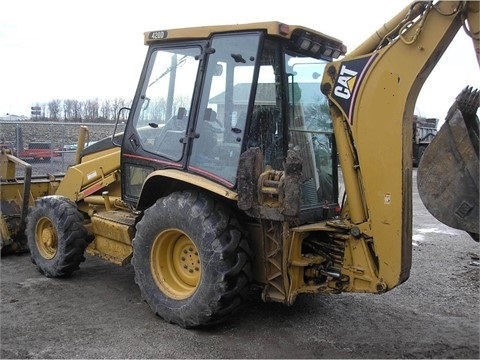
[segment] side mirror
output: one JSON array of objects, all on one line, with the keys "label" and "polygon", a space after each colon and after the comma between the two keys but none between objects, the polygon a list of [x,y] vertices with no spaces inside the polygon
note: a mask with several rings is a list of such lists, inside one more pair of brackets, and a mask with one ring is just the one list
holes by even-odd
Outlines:
[{"label": "side mirror", "polygon": [[114,129],[111,140],[113,145],[119,147],[122,145],[118,141],[118,137],[115,137],[115,136],[117,132],[117,128],[120,121],[124,119],[128,119],[128,114],[131,109],[127,107],[123,107],[119,109],[117,117],[115,123]]}]

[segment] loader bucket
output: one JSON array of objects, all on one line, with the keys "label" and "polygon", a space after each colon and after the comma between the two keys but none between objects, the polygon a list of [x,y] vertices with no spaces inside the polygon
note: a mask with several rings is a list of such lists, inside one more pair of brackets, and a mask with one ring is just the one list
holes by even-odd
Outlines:
[{"label": "loader bucket", "polygon": [[443,125],[431,143],[426,149],[417,170],[417,184],[420,197],[428,211],[438,220],[451,227],[468,232],[474,240],[479,241],[479,123],[476,114],[479,104],[479,91],[466,87],[459,95],[450,109]]}]

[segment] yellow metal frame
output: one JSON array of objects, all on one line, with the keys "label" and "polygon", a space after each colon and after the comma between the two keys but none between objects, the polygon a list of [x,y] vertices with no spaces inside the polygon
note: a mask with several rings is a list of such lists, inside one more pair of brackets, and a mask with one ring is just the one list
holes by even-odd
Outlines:
[{"label": "yellow metal frame", "polygon": [[152,180],[154,178],[162,177],[186,183],[191,184],[198,187],[219,195],[227,199],[231,200],[236,201],[238,197],[238,194],[230,189],[215,182],[200,176],[182,171],[173,169],[163,169],[154,171],[148,175],[145,181],[145,184]]},{"label": "yellow metal frame", "polygon": [[[330,97],[335,137],[347,195],[347,202],[342,215],[345,222],[358,228],[363,240],[371,242],[371,248],[378,259],[378,276],[389,289],[408,279],[411,262],[412,212],[412,180],[411,131],[414,105],[423,83],[463,23],[464,17],[468,19],[471,29],[478,35],[479,23],[478,2],[452,2],[446,1],[430,5],[422,14],[418,8],[411,5],[380,29],[364,43],[341,60],[331,63],[326,70],[322,84],[323,91]],[[347,261],[353,264],[343,270],[344,274],[355,273],[356,263],[371,263],[369,252],[350,243]],[[383,38],[396,32],[401,34],[387,45],[382,44]],[[356,62],[364,62],[361,72],[352,70]],[[351,284],[351,288],[362,291],[363,285]],[[478,56],[478,37],[474,44]],[[341,102],[348,97],[347,104]]]},{"label": "yellow metal frame", "polygon": [[334,42],[341,43],[341,41],[318,31],[303,26],[295,25],[287,25],[287,24],[275,21],[268,21],[266,22],[260,22],[241,24],[237,24],[210,26],[195,27],[150,31],[144,33],[144,44],[149,45],[166,41],[186,39],[205,39],[210,37],[216,33],[248,31],[262,30],[266,31],[269,35],[278,36],[286,38],[291,38],[293,32],[299,29],[304,30],[309,33],[314,34],[325,39]]}]

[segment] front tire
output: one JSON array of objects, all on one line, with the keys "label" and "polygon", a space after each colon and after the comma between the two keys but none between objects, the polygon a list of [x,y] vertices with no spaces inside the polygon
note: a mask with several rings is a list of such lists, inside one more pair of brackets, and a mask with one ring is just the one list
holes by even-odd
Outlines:
[{"label": "front tire", "polygon": [[78,210],[75,204],[66,198],[59,196],[47,196],[37,199],[27,218],[27,223],[26,230],[28,245],[33,263],[37,266],[38,271],[48,277],[66,277],[71,275],[74,271],[78,270],[81,262],[85,261],[84,252],[92,238],[83,224],[84,217]]},{"label": "front tire", "polygon": [[142,220],[138,223],[136,235],[133,241],[133,257],[132,262],[135,272],[135,280],[139,287],[144,298],[155,313],[167,321],[187,328],[217,323],[225,319],[240,306],[247,296],[252,277],[251,264],[251,254],[246,238],[237,221],[227,209],[201,193],[193,191],[175,192],[157,201],[153,206],[146,210]]}]

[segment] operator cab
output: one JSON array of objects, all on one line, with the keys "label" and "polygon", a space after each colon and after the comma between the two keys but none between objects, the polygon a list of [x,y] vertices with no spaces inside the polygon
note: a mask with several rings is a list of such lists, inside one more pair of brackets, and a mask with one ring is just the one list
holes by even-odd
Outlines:
[{"label": "operator cab", "polygon": [[338,198],[336,149],[327,100],[320,90],[320,83],[326,63],[345,53],[345,47],[338,40],[302,27],[291,27],[275,22],[151,32],[145,34],[145,43],[150,46],[123,138],[122,154],[123,194],[124,200],[140,208],[150,206],[149,199],[142,197],[142,186],[146,180],[150,190],[169,192],[179,185],[173,178],[150,180],[157,175],[162,178],[161,170],[172,169],[189,174],[190,186],[198,186],[196,179],[206,179],[234,192],[238,190],[240,158],[249,148],[261,153],[262,170],[283,172],[288,151],[292,150],[303,160],[299,182],[301,212],[309,213],[314,221],[332,215],[332,211],[324,211],[337,207]]}]

